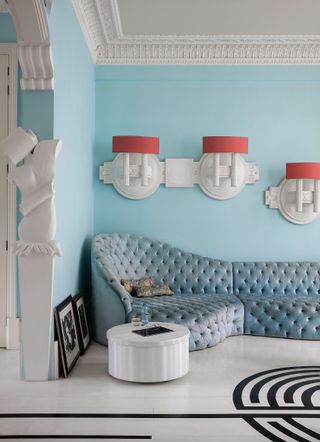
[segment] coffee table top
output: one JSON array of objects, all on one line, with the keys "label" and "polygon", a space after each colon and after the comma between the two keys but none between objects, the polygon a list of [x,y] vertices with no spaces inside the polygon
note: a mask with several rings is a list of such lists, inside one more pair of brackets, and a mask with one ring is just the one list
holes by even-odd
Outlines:
[{"label": "coffee table top", "polygon": [[[151,322],[144,326],[134,326],[131,324],[124,324],[113,327],[107,331],[107,339],[114,342],[124,345],[142,347],[149,347],[173,345],[185,340],[190,334],[188,328],[178,324],[161,322]],[[142,336],[132,331],[135,331],[155,327],[155,326],[164,327],[173,331],[149,336]]]}]

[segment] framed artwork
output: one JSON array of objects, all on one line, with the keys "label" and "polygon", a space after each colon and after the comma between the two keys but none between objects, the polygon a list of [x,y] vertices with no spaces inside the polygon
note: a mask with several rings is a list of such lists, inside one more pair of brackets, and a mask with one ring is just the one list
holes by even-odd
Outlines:
[{"label": "framed artwork", "polygon": [[83,295],[78,293],[73,299],[74,303],[75,315],[77,325],[79,341],[80,346],[81,354],[83,354],[87,348],[90,342],[90,335],[87,318]]},{"label": "framed artwork", "polygon": [[70,295],[61,303],[55,308],[55,321],[58,338],[60,352],[63,371],[65,377],[67,377],[75,364],[81,352],[80,347],[77,329],[77,325],[75,315],[73,299],[71,295]]}]

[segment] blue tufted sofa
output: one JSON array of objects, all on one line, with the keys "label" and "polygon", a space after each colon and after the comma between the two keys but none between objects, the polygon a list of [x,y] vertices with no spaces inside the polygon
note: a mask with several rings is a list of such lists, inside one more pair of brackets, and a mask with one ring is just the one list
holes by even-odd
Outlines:
[{"label": "blue tufted sofa", "polygon": [[[205,348],[216,345],[228,336],[244,334],[307,339],[320,339],[320,263],[296,262],[289,263],[279,262],[238,262],[234,263],[207,258],[181,251],[166,244],[139,236],[126,234],[99,234],[94,239],[92,249],[92,292],[93,338],[101,344],[106,344],[106,331],[113,326],[129,321],[132,308],[141,308],[143,303],[147,304],[152,311],[151,320],[173,322],[187,326],[190,331],[189,347],[191,351]],[[174,296],[166,296],[147,298],[133,298],[133,304],[120,282],[122,278],[138,279],[147,276],[154,276],[157,281],[167,283],[174,291]]]}]

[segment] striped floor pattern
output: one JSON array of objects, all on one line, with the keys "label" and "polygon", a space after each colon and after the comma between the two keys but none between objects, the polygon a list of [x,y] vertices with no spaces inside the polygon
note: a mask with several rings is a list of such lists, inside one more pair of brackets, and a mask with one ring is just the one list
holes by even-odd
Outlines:
[{"label": "striped floor pattern", "polygon": [[[311,428],[306,422],[312,423],[312,419],[303,419],[300,415],[305,411],[310,417],[310,412],[320,410],[320,404],[318,392],[320,391],[320,366],[299,366],[297,367],[288,367],[264,371],[248,377],[239,383],[236,387],[233,394],[233,402],[238,411],[252,411],[255,417],[249,415],[243,419],[268,439],[276,442],[283,441],[287,442],[292,441],[306,442],[320,441],[320,433]],[[265,417],[267,411],[272,412],[272,417]],[[263,417],[256,417],[260,410]],[[279,412],[279,417],[274,418],[275,412]],[[295,418],[295,412],[299,412],[299,418]],[[319,415],[317,412],[317,420]]]}]

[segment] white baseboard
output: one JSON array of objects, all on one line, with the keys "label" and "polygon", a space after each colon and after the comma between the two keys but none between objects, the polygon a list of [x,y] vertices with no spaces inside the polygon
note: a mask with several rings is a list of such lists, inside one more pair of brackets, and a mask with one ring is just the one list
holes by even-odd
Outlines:
[{"label": "white baseboard", "polygon": [[6,337],[6,345],[7,349],[15,350],[20,348],[20,319],[18,318],[7,318]]}]

